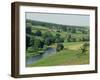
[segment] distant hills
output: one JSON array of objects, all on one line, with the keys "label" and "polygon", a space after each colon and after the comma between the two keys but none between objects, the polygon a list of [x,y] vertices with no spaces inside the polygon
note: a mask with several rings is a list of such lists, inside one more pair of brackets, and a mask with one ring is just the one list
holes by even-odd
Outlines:
[{"label": "distant hills", "polygon": [[59,24],[46,22],[38,21],[34,20],[26,19],[26,23],[31,23],[33,25],[37,25],[46,26],[44,27],[49,26],[53,26],[57,27],[55,26],[64,27],[70,27],[73,28],[71,27],[78,28],[89,28],[89,26],[82,26],[70,25]]}]

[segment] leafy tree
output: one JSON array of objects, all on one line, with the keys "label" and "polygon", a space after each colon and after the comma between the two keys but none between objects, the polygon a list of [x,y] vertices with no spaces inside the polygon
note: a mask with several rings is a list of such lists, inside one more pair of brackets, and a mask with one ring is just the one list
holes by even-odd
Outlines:
[{"label": "leafy tree", "polygon": [[84,38],[83,36],[82,41],[89,41],[89,36],[85,37]]},{"label": "leafy tree", "polygon": [[70,33],[67,37],[67,41],[70,42],[71,42],[72,37]]},{"label": "leafy tree", "polygon": [[63,43],[64,42],[64,38],[60,38],[60,42]]},{"label": "leafy tree", "polygon": [[80,42],[83,40],[80,38],[77,40]]},{"label": "leafy tree", "polygon": [[30,45],[30,37],[26,35],[26,48],[27,50]]},{"label": "leafy tree", "polygon": [[39,47],[39,48],[43,48],[44,47],[44,43],[45,42],[41,41]]},{"label": "leafy tree", "polygon": [[59,43],[58,42],[56,50],[59,51],[63,50],[64,47],[63,44]]},{"label": "leafy tree", "polygon": [[31,37],[30,42],[30,44],[33,48],[34,46],[35,37],[33,37],[35,36]]},{"label": "leafy tree", "polygon": [[60,34],[56,34],[55,38],[55,42],[58,43],[64,42],[64,39],[60,37],[62,36]]},{"label": "leafy tree", "polygon": [[71,38],[72,42],[76,42],[77,41],[76,38]]},{"label": "leafy tree", "polygon": [[84,43],[80,49],[81,49],[81,53],[84,54],[88,51],[88,49],[89,43]]},{"label": "leafy tree", "polygon": [[64,41],[64,39],[60,37],[59,37],[55,39],[55,42],[58,43],[63,43]]},{"label": "leafy tree", "polygon": [[50,45],[55,42],[55,39],[53,35],[49,32],[46,32],[43,34],[44,44],[49,46]]},{"label": "leafy tree", "polygon": [[42,34],[40,30],[38,30],[35,32],[35,36],[42,36]]},{"label": "leafy tree", "polygon": [[42,37],[38,37],[34,36],[35,37],[31,37],[30,44],[32,48],[33,46],[34,51],[35,49],[38,50],[38,48],[43,48],[44,44],[43,38]]},{"label": "leafy tree", "polygon": [[71,28],[70,27],[66,30],[69,32],[71,32]]},{"label": "leafy tree", "polygon": [[86,28],[82,29],[81,31],[83,34],[87,34],[88,33],[88,29],[84,29]]},{"label": "leafy tree", "polygon": [[31,26],[33,26],[29,23],[27,23],[26,26],[26,34],[31,34],[32,32]]},{"label": "leafy tree", "polygon": [[58,30],[56,31],[60,33],[62,31]]},{"label": "leafy tree", "polygon": [[56,38],[60,38],[61,35],[60,34],[56,34]]},{"label": "leafy tree", "polygon": [[31,53],[33,52],[33,48],[32,47],[28,47],[27,51],[28,53],[26,54]]},{"label": "leafy tree", "polygon": [[45,40],[45,44],[49,46],[50,45],[51,45],[53,41],[52,38],[53,37],[47,37]]},{"label": "leafy tree", "polygon": [[45,40],[47,37],[52,37],[54,36],[50,33],[52,32],[46,32],[42,35]]},{"label": "leafy tree", "polygon": [[31,39],[29,35],[33,34],[32,33],[31,24],[27,23],[26,26],[26,50],[30,45],[30,39]]},{"label": "leafy tree", "polygon": [[73,27],[71,32],[73,33],[76,33],[76,29],[74,28]]},{"label": "leafy tree", "polygon": [[34,49],[33,47],[34,51],[37,51],[38,50],[40,45],[41,45],[41,43],[40,39],[36,38],[34,40]]}]

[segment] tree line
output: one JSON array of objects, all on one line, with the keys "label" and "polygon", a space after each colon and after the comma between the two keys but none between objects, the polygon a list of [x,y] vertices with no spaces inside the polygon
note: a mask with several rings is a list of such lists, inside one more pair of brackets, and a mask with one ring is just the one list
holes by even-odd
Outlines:
[{"label": "tree line", "polygon": [[63,44],[61,44],[65,41],[64,40],[58,32],[55,36],[50,32],[46,31],[47,32],[43,33],[39,30],[35,30],[37,31],[33,33],[32,31],[32,27],[29,25],[27,25],[26,28],[26,49],[28,49],[28,47],[32,47],[32,50],[37,51],[40,49],[45,49],[45,46],[49,46],[55,43],[57,43],[57,51],[58,51],[64,48]]},{"label": "tree line", "polygon": [[89,30],[87,26],[77,26],[69,25],[59,24],[46,22],[38,21],[31,20],[27,19],[26,22],[26,23],[30,23],[31,25],[40,26],[46,27],[52,29],[56,29],[59,33],[61,31],[65,31],[73,33],[77,33],[77,31],[81,32],[81,33],[85,34],[89,33]]},{"label": "tree line", "polygon": [[[89,29],[85,27],[78,27],[80,26],[75,27],[71,26],[58,24],[43,22],[30,20],[26,20],[26,51],[30,46],[31,48],[31,50],[36,52],[37,51],[41,50],[45,50],[48,48],[46,47],[56,43],[57,45],[56,50],[59,51],[63,49],[64,47],[63,43],[64,43],[65,40],[67,40],[67,42],[75,42],[79,41],[77,42],[82,41],[89,41],[89,36],[80,38],[78,41],[77,38],[72,35],[73,33],[76,34],[79,32],[81,32],[81,34],[87,34],[89,33]],[[42,31],[38,29],[34,32],[32,32],[32,25],[36,26],[40,26],[47,27],[47,28],[56,30],[56,35],[53,35],[49,30],[49,32],[47,31],[43,33],[42,32]],[[60,33],[63,31],[63,32],[67,32],[71,34],[67,34],[67,35],[66,37],[62,37]]]}]

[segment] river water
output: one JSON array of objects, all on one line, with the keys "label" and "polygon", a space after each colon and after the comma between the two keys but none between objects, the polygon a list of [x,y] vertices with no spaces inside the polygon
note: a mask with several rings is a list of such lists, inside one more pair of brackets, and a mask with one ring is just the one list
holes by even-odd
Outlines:
[{"label": "river water", "polygon": [[43,51],[45,52],[40,54],[27,59],[26,58],[26,63],[27,65],[32,64],[43,58],[53,54],[56,54],[56,48],[49,48],[45,51]]}]

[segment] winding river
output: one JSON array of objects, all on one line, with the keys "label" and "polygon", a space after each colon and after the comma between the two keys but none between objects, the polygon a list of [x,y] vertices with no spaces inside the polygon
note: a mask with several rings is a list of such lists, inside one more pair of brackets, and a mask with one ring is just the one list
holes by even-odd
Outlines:
[{"label": "winding river", "polygon": [[48,56],[56,53],[56,48],[50,48],[52,47],[49,48],[45,51],[43,51],[45,52],[38,55],[32,57],[28,59],[26,59],[26,63],[27,65],[32,64],[41,59]]}]

